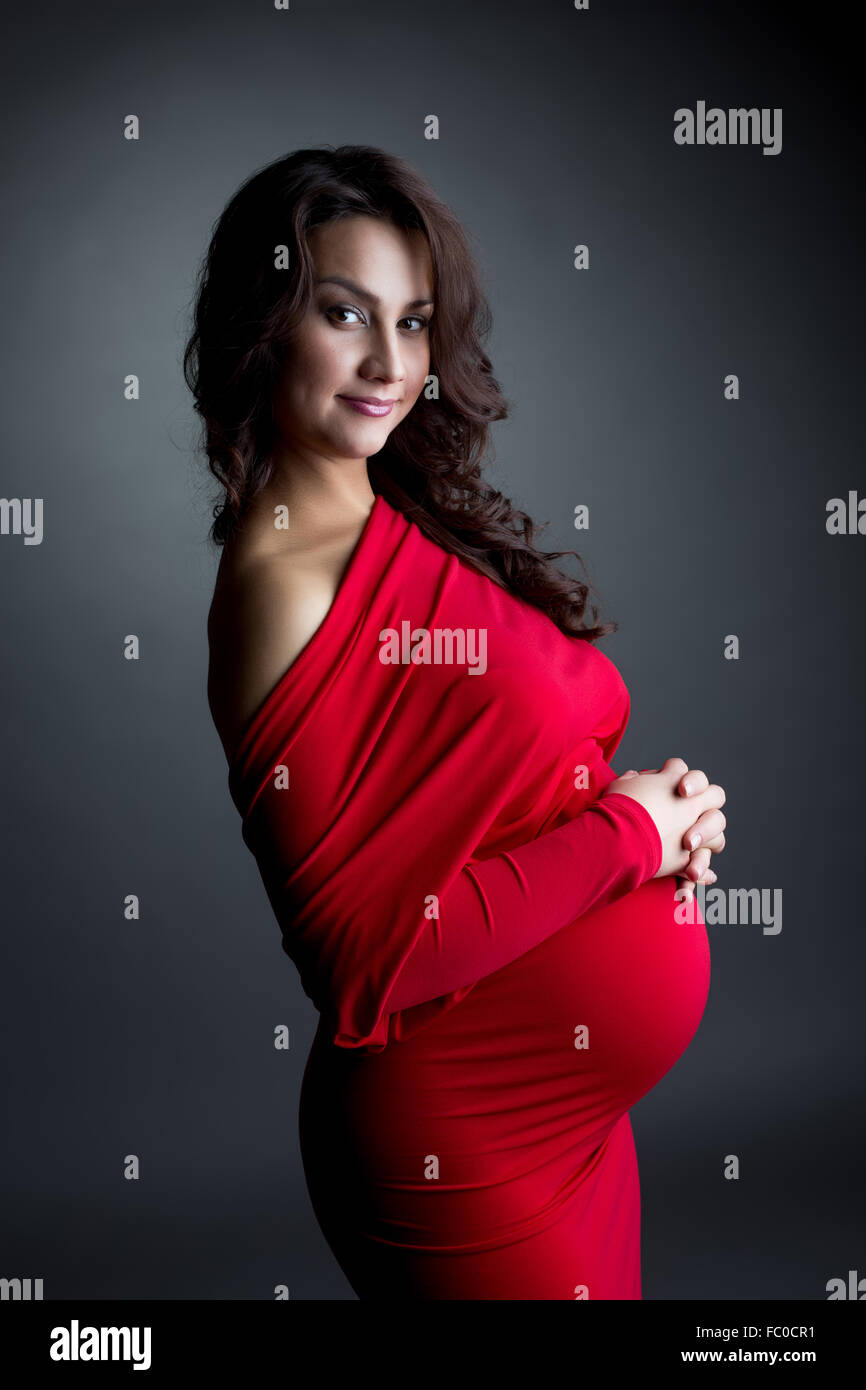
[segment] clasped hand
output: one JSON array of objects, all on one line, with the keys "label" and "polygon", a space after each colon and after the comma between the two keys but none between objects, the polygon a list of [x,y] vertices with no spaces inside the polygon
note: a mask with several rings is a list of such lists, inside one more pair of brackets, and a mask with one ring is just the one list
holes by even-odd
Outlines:
[{"label": "clasped hand", "polygon": [[[725,845],[726,818],[719,809],[726,801],[724,789],[716,784],[711,784],[703,771],[692,769],[680,758],[668,758],[661,769],[630,770],[610,783],[602,795],[616,792],[630,796],[644,806],[656,824],[663,846],[663,859],[655,877],[676,874],[680,881],[676,896],[682,901],[692,901],[696,883],[713,884],[718,877],[709,867],[711,854],[721,852]],[[698,811],[697,817],[683,832],[682,823],[691,810]],[[676,796],[692,799],[693,807],[687,808],[673,800]]]}]

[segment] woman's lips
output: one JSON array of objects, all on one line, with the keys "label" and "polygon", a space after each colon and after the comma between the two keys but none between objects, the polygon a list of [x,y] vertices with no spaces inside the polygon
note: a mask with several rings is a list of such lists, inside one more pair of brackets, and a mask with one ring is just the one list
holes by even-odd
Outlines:
[{"label": "woman's lips", "polygon": [[348,405],[361,413],[371,416],[382,417],[391,413],[395,401],[376,403],[346,396],[337,396]]}]

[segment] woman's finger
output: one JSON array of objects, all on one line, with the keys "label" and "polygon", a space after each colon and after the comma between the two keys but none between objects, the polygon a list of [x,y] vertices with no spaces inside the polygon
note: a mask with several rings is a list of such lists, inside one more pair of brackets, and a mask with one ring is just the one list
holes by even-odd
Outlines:
[{"label": "woman's finger", "polygon": [[698,883],[703,883],[704,886],[711,886],[716,882],[718,877],[712,869],[707,868],[698,880],[693,881],[683,876],[678,876],[679,883],[675,895],[678,901],[692,901],[694,896],[694,890]]},{"label": "woman's finger", "polygon": [[680,779],[677,785],[677,792],[682,795],[694,795],[706,790],[709,781],[704,771],[690,768]]},{"label": "woman's finger", "polygon": [[701,881],[709,868],[711,852],[706,846],[702,846],[691,853],[689,862],[683,873],[695,882]]},{"label": "woman's finger", "polygon": [[711,808],[700,815],[696,821],[683,836],[683,847],[693,851],[704,845],[706,841],[714,838],[726,828],[726,818],[721,810],[717,808]]}]

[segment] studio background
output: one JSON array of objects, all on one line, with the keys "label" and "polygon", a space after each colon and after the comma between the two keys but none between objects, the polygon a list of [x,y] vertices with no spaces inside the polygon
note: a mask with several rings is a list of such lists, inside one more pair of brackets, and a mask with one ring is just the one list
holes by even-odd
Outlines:
[{"label": "studio background", "polygon": [[[3,497],[45,499],[42,544],[1,535],[4,808],[2,1043],[4,1055],[0,1277],[44,1279],[44,1298],[268,1299],[284,1283],[293,1299],[354,1299],[313,1218],[299,1158],[296,1103],[317,1015],[299,986],[228,793],[226,762],[206,705],[206,618],[219,554],[206,538],[215,485],[194,451],[199,431],[180,369],[194,278],[215,218],[252,170],[302,146],[367,142],[408,158],[459,216],[474,241],[495,322],[488,348],[513,415],[494,427],[490,479],[541,524],[544,549],[577,549],[618,632],[599,644],[620,668],[632,697],[631,723],[613,762],[617,773],[679,755],[727,789],[728,847],[713,862],[722,889],[782,890],[782,931],[766,935],[759,923],[708,926],[713,976],[699,1033],[673,1069],[631,1112],[641,1171],[644,1299],[825,1299],[828,1279],[866,1272],[862,1034],[862,636],[866,535],[828,535],[827,500],[866,486],[862,449],[862,211],[853,41],[844,24],[789,5],[655,3],[407,4],[158,2],[144,7],[46,4],[9,20],[4,80]],[[673,112],[697,104],[783,109],[782,148],[676,146]],[[123,918],[128,893],[140,895],[141,920]],[[123,399],[128,373],[140,377],[141,400]],[[127,114],[140,117],[140,140],[122,138]],[[291,1049],[275,1051],[274,1028],[289,1026]],[[589,246],[589,270],[573,268],[575,245]],[[139,1156],[140,1180],[123,1178],[126,1155]],[[572,528],[577,505],[589,506],[589,531]],[[123,658],[128,633],[142,643],[138,662]],[[740,1157],[740,1179],[724,1179],[726,1155]],[[739,377],[740,400],[724,399],[727,374]],[[723,658],[727,635],[740,638],[739,660]],[[439,140],[424,139],[427,115],[439,118]]]}]

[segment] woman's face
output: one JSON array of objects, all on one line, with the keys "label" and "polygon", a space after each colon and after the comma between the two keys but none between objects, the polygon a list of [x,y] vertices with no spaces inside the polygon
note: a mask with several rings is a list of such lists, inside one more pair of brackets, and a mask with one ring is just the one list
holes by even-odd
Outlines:
[{"label": "woman's face", "polygon": [[[316,267],[312,301],[290,347],[280,388],[275,395],[273,411],[283,449],[330,459],[365,459],[381,450],[392,430],[406,417],[424,387],[430,363],[428,322],[433,312],[432,264],[426,239],[420,231],[405,231],[373,217],[355,216],[319,226],[309,234],[309,247]],[[394,401],[388,413],[365,413],[346,398]]]}]

